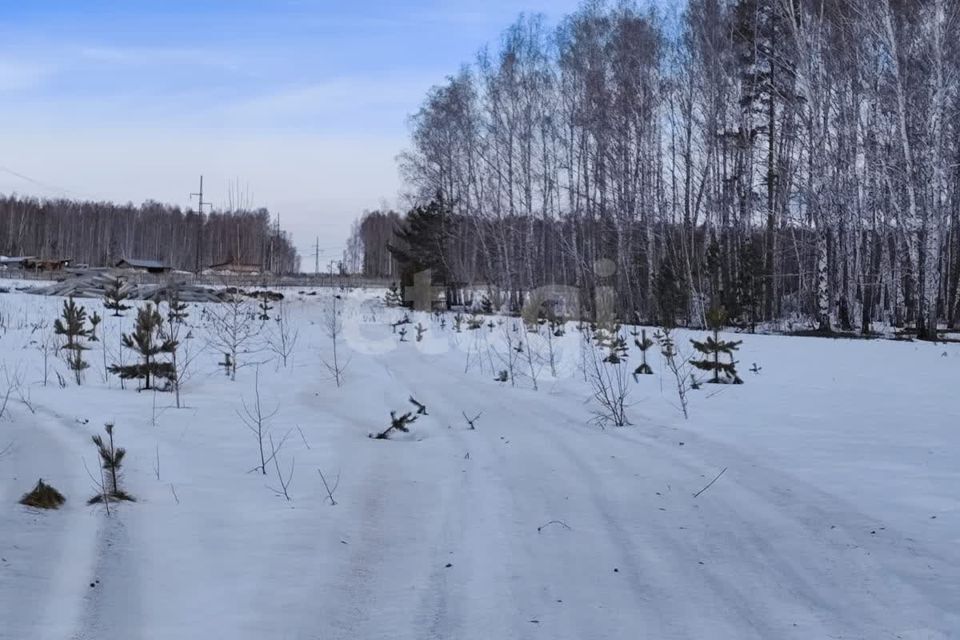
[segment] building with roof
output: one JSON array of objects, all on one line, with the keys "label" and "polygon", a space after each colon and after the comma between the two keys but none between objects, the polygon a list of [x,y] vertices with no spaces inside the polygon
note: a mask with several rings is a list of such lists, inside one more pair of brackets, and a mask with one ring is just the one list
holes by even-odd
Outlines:
[{"label": "building with roof", "polygon": [[121,269],[145,272],[155,274],[164,274],[171,271],[171,267],[158,260],[130,258],[125,258],[116,263],[115,267]]}]

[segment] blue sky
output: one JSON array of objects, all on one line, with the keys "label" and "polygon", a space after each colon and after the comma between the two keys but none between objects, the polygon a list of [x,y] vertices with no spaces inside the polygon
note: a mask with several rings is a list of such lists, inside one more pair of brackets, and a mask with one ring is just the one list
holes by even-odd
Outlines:
[{"label": "blue sky", "polygon": [[316,0],[259,1],[22,1],[0,0],[0,191],[43,196],[68,196],[141,202],[149,198],[186,205],[201,172],[210,198],[223,205],[231,180],[249,187],[255,204],[279,212],[305,254],[317,235],[330,254],[340,252],[352,219],[364,209],[395,203],[400,186],[394,159],[406,144],[407,116],[417,108],[427,89],[471,59],[482,45],[493,41],[522,12],[544,12],[552,23],[576,8],[579,0],[416,0],[411,2]]}]

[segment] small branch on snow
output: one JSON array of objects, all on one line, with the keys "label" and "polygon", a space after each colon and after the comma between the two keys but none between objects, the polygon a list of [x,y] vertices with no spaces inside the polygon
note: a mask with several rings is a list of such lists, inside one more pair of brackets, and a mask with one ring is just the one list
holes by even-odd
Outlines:
[{"label": "small branch on snow", "polygon": [[304,444],[309,451],[311,448],[307,441],[303,432],[300,426],[296,427],[299,433]]},{"label": "small branch on snow", "polygon": [[338,472],[334,485],[332,488],[329,486],[321,469],[318,467],[318,472],[321,478],[332,507],[338,504],[337,503],[334,497],[334,493],[339,485],[340,477],[340,472]]},{"label": "small branch on snow", "polygon": [[171,482],[170,487],[171,491],[178,505],[180,504],[180,501],[173,484]]},{"label": "small branch on snow", "polygon": [[693,494],[693,497],[696,498],[703,493],[708,489],[724,474],[728,467],[724,467],[722,471],[709,483],[699,491]]},{"label": "small branch on snow", "polygon": [[475,422],[481,417],[483,412],[482,411],[472,418],[472,419],[468,417],[466,413],[462,411],[462,414],[469,426],[470,430],[476,430]]},{"label": "small branch on snow", "polygon": [[537,528],[539,534],[543,529],[552,524],[560,525],[561,526],[568,530],[572,530],[572,528],[568,526],[565,522],[558,520],[552,520],[542,525]]}]

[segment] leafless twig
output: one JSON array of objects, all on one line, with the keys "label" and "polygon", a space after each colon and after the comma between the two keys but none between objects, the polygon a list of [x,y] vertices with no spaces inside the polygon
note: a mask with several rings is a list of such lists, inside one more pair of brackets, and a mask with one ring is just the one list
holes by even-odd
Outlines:
[{"label": "leafless twig", "polygon": [[558,520],[552,520],[542,525],[537,528],[539,534],[543,529],[552,524],[558,525],[563,527],[568,530],[572,530],[572,528],[568,526],[565,522]]},{"label": "leafless twig", "polygon": [[693,497],[696,498],[703,493],[713,485],[724,473],[728,469],[725,466],[722,471],[709,483],[699,491],[693,494]]},{"label": "leafless twig", "polygon": [[477,420],[481,417],[483,412],[482,411],[472,418],[469,418],[465,412],[462,412],[462,414],[469,426],[471,430],[476,430],[475,424]]},{"label": "leafless twig", "polygon": [[271,448],[271,459],[273,460],[277,477],[281,488],[280,490],[267,486],[272,490],[279,495],[283,495],[286,500],[290,500],[288,489],[291,482],[295,466],[295,458],[291,460],[290,471],[285,479],[279,465],[279,459],[277,455],[279,451],[275,446],[273,441],[272,434],[268,437]]},{"label": "leafless twig", "polygon": [[319,467],[318,472],[321,478],[331,504],[331,506],[335,506],[337,503],[334,497],[334,493],[338,487],[340,479],[340,471],[338,471],[336,479],[333,487],[331,488],[328,484],[322,471]]}]

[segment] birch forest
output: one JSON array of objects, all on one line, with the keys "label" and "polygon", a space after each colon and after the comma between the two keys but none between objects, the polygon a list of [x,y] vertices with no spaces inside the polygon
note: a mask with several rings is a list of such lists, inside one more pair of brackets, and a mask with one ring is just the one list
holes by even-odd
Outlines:
[{"label": "birch forest", "polygon": [[[411,120],[411,141],[399,164],[413,204],[442,203],[443,242],[439,250],[448,280],[522,295],[544,285],[570,285],[588,294],[598,285],[614,287],[620,318],[702,325],[708,309],[720,305],[740,324],[794,321],[820,332],[902,327],[929,339],[940,324],[957,325],[960,284],[960,126],[958,4],[955,0],[689,0],[678,18],[669,20],[644,5],[589,2],[553,28],[540,17],[522,16],[491,46],[431,90]],[[375,212],[356,225],[352,247],[374,258],[354,260],[375,276],[395,273],[382,249],[401,222],[388,212]]]},{"label": "birch forest", "polygon": [[175,269],[194,271],[217,263],[232,262],[259,266],[274,273],[289,273],[299,270],[299,258],[288,234],[279,229],[266,209],[251,210],[240,208],[204,214],[202,218],[194,211],[185,211],[177,207],[149,201],[139,206],[63,199],[47,200],[10,196],[0,198],[0,253],[7,255],[26,255],[49,259],[65,259],[94,266],[111,266],[123,258],[155,259]]}]

